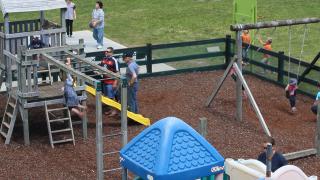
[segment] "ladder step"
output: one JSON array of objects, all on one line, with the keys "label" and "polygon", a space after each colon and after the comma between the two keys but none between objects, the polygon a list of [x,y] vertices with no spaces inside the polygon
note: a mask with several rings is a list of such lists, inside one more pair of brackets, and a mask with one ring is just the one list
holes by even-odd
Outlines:
[{"label": "ladder step", "polygon": [[63,129],[59,130],[51,131],[51,133],[55,133],[66,132],[71,131],[71,128],[66,128],[68,129]]},{"label": "ladder step", "polygon": [[68,108],[69,107],[65,107],[61,108],[49,109],[46,111],[50,112],[54,111],[67,110]]},{"label": "ladder step", "polygon": [[7,136],[7,134],[6,133],[1,131],[0,133],[5,139]]},{"label": "ladder step", "polygon": [[64,140],[59,140],[51,142],[54,144],[62,143],[74,141],[73,139],[62,139]]},{"label": "ladder step", "polygon": [[121,151],[115,151],[113,152],[103,153],[103,156],[111,155],[119,153]]},{"label": "ladder step", "polygon": [[36,72],[41,73],[49,72],[49,70],[41,70]]},{"label": "ladder step", "polygon": [[104,135],[103,138],[109,137],[120,136],[123,134],[121,133],[118,133],[114,134]]},{"label": "ladder step", "polygon": [[6,122],[3,121],[2,124],[4,124],[9,130],[10,126],[7,122]]},{"label": "ladder step", "polygon": [[9,102],[9,104],[13,109],[15,106],[15,104],[11,102]]},{"label": "ladder step", "polygon": [[6,112],[6,115],[12,119],[13,117],[13,116],[10,112]]},{"label": "ladder step", "polygon": [[121,170],[123,168],[119,167],[121,168],[116,168],[107,170],[103,170],[104,173],[115,171]]},{"label": "ladder step", "polygon": [[60,122],[65,121],[70,119],[68,118],[60,118],[62,119],[57,119],[49,120],[50,123],[55,122]]}]

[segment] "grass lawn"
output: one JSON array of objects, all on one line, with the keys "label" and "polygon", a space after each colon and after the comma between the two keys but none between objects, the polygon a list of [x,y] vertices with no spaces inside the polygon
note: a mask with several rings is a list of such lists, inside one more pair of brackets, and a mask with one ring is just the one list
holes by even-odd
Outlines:
[{"label": "grass lawn", "polygon": [[[136,46],[143,45],[150,42],[154,44],[195,40],[224,37],[227,34],[232,34],[229,30],[229,26],[232,22],[232,0],[132,0],[104,0],[106,13],[107,12],[105,33],[107,37],[119,42],[128,46]],[[310,17],[319,17],[320,0],[308,0],[308,3],[304,0],[258,0],[258,21],[264,21],[282,19]],[[94,8],[95,0],[74,0],[77,6],[78,19],[75,22],[75,29],[78,30],[88,29],[88,22],[90,21],[92,9]],[[316,55],[320,48],[319,42],[320,24],[310,25],[310,32],[306,41],[304,60],[309,61]],[[274,40],[274,50],[278,51],[282,50],[288,52],[288,32],[287,28],[278,28],[272,36]],[[293,28],[292,56],[299,57],[301,42],[302,38],[303,26],[297,26]],[[38,16],[34,12],[26,14],[16,14],[14,18],[22,19],[28,16],[27,20]],[[57,21],[59,13],[55,11],[49,11],[48,14],[49,18]],[[272,29],[260,31],[261,35],[266,38],[272,31]]]}]

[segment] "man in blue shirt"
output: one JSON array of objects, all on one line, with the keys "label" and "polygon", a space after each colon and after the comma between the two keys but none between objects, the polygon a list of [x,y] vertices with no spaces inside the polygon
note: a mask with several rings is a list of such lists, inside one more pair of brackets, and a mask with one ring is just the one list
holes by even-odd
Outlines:
[{"label": "man in blue shirt", "polygon": [[275,140],[272,138],[271,138],[266,142],[264,143],[264,147],[265,151],[263,152],[258,156],[258,160],[263,163],[266,164],[266,159],[267,161],[266,155],[267,157],[266,152],[267,145],[268,143],[272,144],[273,154],[272,159],[272,163],[271,161],[272,166],[271,168],[272,172],[274,172],[281,167],[287,165],[288,163],[284,156],[280,153],[275,150]]},{"label": "man in blue shirt", "polygon": [[320,104],[320,83],[318,83],[318,88],[319,90],[316,96],[315,102],[314,103],[312,107],[311,108],[312,112],[315,114],[317,114],[318,105]]},{"label": "man in blue shirt", "polygon": [[138,113],[138,110],[137,95],[139,83],[138,82],[139,68],[138,64],[134,61],[132,60],[133,54],[131,51],[130,53],[126,53],[123,55],[123,59],[127,65],[126,72],[126,77],[128,81],[128,105],[130,109],[130,111],[134,113]]}]

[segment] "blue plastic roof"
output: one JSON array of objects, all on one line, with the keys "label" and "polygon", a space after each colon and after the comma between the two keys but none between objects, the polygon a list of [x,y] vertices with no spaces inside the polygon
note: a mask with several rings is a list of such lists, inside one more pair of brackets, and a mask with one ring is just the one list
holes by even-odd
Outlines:
[{"label": "blue plastic roof", "polygon": [[210,176],[223,172],[224,159],[213,146],[206,141],[203,137],[188,125],[181,120],[174,117],[169,117],[159,121],[143,131],[124,147],[120,152],[121,160],[121,165],[142,178],[146,180],[177,180],[182,179],[184,180]]}]

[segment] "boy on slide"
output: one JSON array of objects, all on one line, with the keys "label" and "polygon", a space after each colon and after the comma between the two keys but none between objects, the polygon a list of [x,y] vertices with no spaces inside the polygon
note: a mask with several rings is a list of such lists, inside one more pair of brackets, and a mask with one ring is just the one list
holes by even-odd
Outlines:
[{"label": "boy on slide", "polygon": [[318,104],[319,106],[320,104],[320,81],[318,84],[318,90],[319,90],[316,96],[316,99],[314,103],[311,108],[312,112],[317,115]]}]

